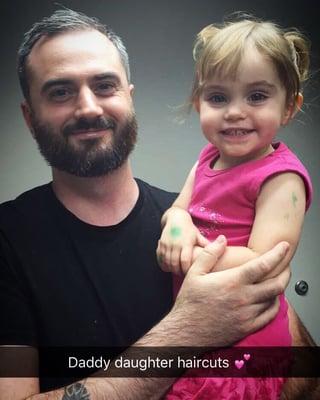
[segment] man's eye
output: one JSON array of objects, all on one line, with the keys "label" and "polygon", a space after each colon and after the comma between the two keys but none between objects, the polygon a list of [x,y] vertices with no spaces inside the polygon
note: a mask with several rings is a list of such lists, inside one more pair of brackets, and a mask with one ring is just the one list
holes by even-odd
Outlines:
[{"label": "man's eye", "polygon": [[222,94],[213,94],[209,96],[209,101],[212,103],[218,104],[222,104],[226,102],[227,100],[226,96]]},{"label": "man's eye", "polygon": [[266,94],[259,92],[254,92],[256,93],[253,93],[249,96],[248,100],[253,103],[257,103],[265,101],[268,97]]},{"label": "man's eye", "polygon": [[103,95],[108,95],[114,92],[115,88],[114,84],[107,82],[102,82],[98,84],[95,89],[96,93]]},{"label": "man's eye", "polygon": [[65,101],[70,98],[71,95],[72,97],[72,93],[70,89],[66,88],[56,88],[58,89],[51,90],[49,93],[49,98],[54,101],[58,102],[62,102]]}]

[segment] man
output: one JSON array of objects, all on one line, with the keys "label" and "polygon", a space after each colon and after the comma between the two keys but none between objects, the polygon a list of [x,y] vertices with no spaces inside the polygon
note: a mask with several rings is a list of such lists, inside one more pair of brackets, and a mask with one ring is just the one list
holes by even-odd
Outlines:
[{"label": "man", "polygon": [[286,288],[290,273],[284,265],[279,277],[263,280],[270,271],[280,264],[288,248],[287,243],[281,243],[263,257],[232,270],[209,274],[227,244],[223,239],[207,246],[188,273],[175,304],[171,307],[171,279],[158,268],[155,256],[156,243],[159,236],[161,214],[173,200],[173,195],[150,186],[134,178],[127,158],[134,146],[137,128],[132,102],[133,86],[130,82],[128,57],[121,40],[97,21],[69,10],[60,10],[38,23],[27,33],[19,51],[18,70],[25,101],[21,104],[24,118],[44,157],[52,168],[53,183],[36,188],[0,206],[0,225],[1,229],[0,290],[3,323],[0,329],[1,345],[27,346],[30,375],[24,378],[1,378],[0,383],[0,398],[13,400],[29,398],[38,399],[139,399],[160,398],[172,383],[172,379],[91,378],[42,395],[38,393],[63,385],[63,380],[47,381],[36,376],[36,365],[40,356],[40,371],[46,361],[41,359],[41,346],[128,346],[134,343],[141,346],[227,346],[268,323],[276,314],[278,307],[275,297]]}]

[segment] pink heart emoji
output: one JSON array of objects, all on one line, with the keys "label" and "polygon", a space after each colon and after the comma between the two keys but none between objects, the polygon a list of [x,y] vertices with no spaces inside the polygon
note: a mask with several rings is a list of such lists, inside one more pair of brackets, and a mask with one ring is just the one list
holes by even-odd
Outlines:
[{"label": "pink heart emoji", "polygon": [[237,369],[241,369],[243,367],[244,363],[244,361],[242,360],[235,360],[235,365]]},{"label": "pink heart emoji", "polygon": [[251,357],[251,355],[249,354],[244,354],[243,356],[246,361],[248,361]]}]

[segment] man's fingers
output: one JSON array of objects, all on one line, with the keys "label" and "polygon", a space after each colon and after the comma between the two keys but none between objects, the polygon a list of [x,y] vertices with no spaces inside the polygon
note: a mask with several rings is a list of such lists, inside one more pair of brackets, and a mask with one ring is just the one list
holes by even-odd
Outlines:
[{"label": "man's fingers", "polygon": [[[246,263],[242,266],[237,269],[237,273],[240,273],[239,279],[245,284],[253,283],[258,282],[264,279],[273,269],[277,267],[284,258],[289,248],[289,244],[286,242],[281,242],[272,249],[266,253],[261,256]],[[284,264],[283,268],[287,267]]]},{"label": "man's fingers", "polygon": [[279,300],[278,302],[276,298],[274,301],[270,303],[270,306],[266,308],[263,312],[258,315],[250,325],[250,332],[247,333],[252,333],[260,329],[266,325],[274,319],[278,312],[279,308]]},{"label": "man's fingers", "polygon": [[192,254],[192,260],[191,262],[192,264],[201,253],[203,250],[203,248],[199,246],[194,246]]},{"label": "man's fingers", "polygon": [[271,300],[280,294],[284,292],[289,282],[291,274],[289,266],[287,266],[285,270],[281,272],[278,276],[271,278],[252,286],[252,298],[255,303],[259,303]]},{"label": "man's fingers", "polygon": [[249,305],[250,316],[255,319],[269,308],[273,306],[275,301],[274,297],[272,300],[270,300],[263,302]]},{"label": "man's fingers", "polygon": [[221,256],[224,252],[226,247],[226,239],[224,236],[220,235],[216,240],[205,247],[201,252],[189,270],[188,274],[192,274],[201,275],[209,273],[213,268]]}]

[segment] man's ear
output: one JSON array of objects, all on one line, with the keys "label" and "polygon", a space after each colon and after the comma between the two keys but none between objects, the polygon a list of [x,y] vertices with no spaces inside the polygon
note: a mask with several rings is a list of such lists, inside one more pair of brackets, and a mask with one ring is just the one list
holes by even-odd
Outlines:
[{"label": "man's ear", "polygon": [[21,104],[20,106],[23,114],[24,119],[33,137],[34,137],[34,132],[32,122],[31,114],[32,112],[30,107],[26,100],[24,100]]},{"label": "man's ear", "polygon": [[134,94],[135,88],[133,84],[132,84],[130,84],[129,87],[129,92],[132,99]]},{"label": "man's ear", "polygon": [[282,125],[286,125],[296,114],[297,112],[301,110],[303,103],[303,97],[302,93],[299,92],[295,99],[295,101],[289,104],[287,108],[282,121]]}]

